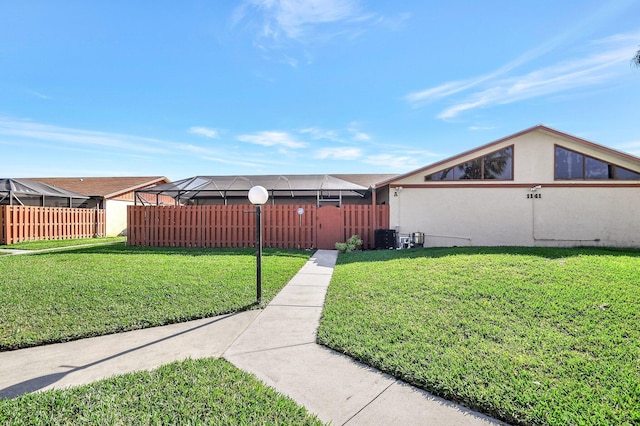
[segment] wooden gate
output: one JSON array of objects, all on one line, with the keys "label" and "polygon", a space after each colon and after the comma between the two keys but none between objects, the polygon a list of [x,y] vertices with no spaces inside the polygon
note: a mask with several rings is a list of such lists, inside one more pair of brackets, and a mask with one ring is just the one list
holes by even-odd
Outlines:
[{"label": "wooden gate", "polygon": [[317,209],[316,214],[316,224],[317,248],[322,249],[335,249],[335,243],[347,241],[344,234],[344,215],[341,208],[333,206],[324,206]]}]

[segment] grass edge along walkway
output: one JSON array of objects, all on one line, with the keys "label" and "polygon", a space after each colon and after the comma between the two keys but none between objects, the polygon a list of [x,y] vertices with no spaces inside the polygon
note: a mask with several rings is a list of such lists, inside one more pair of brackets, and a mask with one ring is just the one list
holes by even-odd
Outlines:
[{"label": "grass edge along walkway", "polygon": [[206,358],[169,363],[154,370],[120,375],[86,385],[60,390],[53,390],[20,396],[14,399],[0,401],[0,423],[15,425],[48,424],[58,425],[67,424],[286,424],[322,425],[317,418],[292,400],[260,382],[255,376],[241,371],[222,359]]},{"label": "grass edge along walkway", "polygon": [[340,255],[327,296],[318,338],[320,343],[435,394],[514,424],[640,424],[640,313],[637,308],[640,297],[640,250],[516,248],[470,248],[367,252]]},{"label": "grass edge along walkway", "polygon": [[89,246],[103,244],[117,243],[126,241],[126,237],[100,237],[96,238],[72,239],[43,240],[21,242],[8,245],[0,245],[0,250],[25,250],[34,251],[54,249],[63,249],[75,247]]},{"label": "grass edge along walkway", "polygon": [[[128,247],[121,243],[112,244],[44,253],[35,253],[28,256],[1,256],[0,263],[5,275],[0,276],[0,292],[3,296],[3,312],[0,316],[0,350],[10,350],[169,324],[256,308],[255,249],[209,249]],[[311,253],[298,250],[265,249],[263,253],[263,304],[268,303],[307,261]]]}]

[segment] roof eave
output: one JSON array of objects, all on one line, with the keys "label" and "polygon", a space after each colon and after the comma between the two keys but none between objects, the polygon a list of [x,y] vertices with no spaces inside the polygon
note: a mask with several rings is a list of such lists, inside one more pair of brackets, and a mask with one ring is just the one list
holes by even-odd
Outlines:
[{"label": "roof eave", "polygon": [[165,183],[170,183],[169,179],[163,176],[152,180],[141,183],[125,189],[119,190],[115,192],[103,195],[95,195],[104,198],[113,198],[126,193],[137,190],[142,187],[156,183],[162,181]]},{"label": "roof eave", "polygon": [[536,131],[541,131],[577,142],[585,145],[590,146],[633,161],[640,162],[640,158],[598,144],[569,134],[541,124],[540,124],[502,138],[456,155],[428,165],[423,167],[376,184],[378,188],[389,185],[408,177],[425,171],[429,169],[433,169],[445,163],[453,161],[497,145],[504,143],[521,136]]}]

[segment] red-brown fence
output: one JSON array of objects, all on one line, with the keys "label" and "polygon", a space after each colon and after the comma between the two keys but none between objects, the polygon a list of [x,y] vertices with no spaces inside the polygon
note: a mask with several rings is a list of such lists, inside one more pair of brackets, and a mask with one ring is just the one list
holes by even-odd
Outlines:
[{"label": "red-brown fence", "polygon": [[97,235],[104,235],[106,230],[104,210],[92,209],[45,207],[11,206],[0,206],[0,244],[11,244],[23,241],[29,241],[53,239],[93,238]]},{"label": "red-brown fence", "polygon": [[[251,205],[236,205],[232,206],[128,206],[128,245],[140,246],[215,247],[253,247],[255,243],[255,208]],[[324,232],[318,226],[316,213],[318,208],[314,205],[266,205],[262,207],[263,241],[264,247],[287,248],[318,248],[318,232]],[[389,211],[387,205],[344,205],[338,209],[343,218],[342,233],[342,241],[356,234],[363,238],[363,248],[374,248],[374,228],[389,228]],[[298,214],[299,209],[304,209],[303,214]]]}]

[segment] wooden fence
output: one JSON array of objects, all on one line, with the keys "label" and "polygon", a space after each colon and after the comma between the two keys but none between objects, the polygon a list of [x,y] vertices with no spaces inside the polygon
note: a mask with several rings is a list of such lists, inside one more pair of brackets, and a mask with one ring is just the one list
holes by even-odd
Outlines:
[{"label": "wooden fence", "polygon": [[23,241],[29,241],[55,239],[91,238],[97,235],[104,235],[106,230],[105,221],[105,211],[96,209],[14,206],[0,206],[0,244],[11,244]]},{"label": "wooden fence", "polygon": [[[255,243],[255,207],[251,205],[234,205],[230,206],[128,206],[128,245],[139,246],[214,247],[253,247]],[[285,248],[318,248],[318,233],[323,231],[319,229],[316,212],[318,208],[314,205],[266,205],[262,207],[263,241],[264,247]],[[389,224],[389,211],[387,205],[344,205],[338,209],[343,218],[342,241],[357,233],[363,240],[363,248],[374,249],[374,222],[377,228],[387,228]],[[304,209],[303,214],[298,214],[299,209]]]}]

